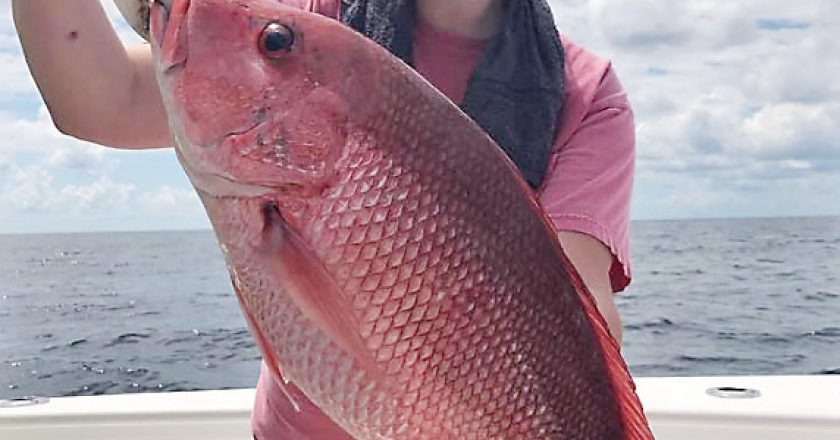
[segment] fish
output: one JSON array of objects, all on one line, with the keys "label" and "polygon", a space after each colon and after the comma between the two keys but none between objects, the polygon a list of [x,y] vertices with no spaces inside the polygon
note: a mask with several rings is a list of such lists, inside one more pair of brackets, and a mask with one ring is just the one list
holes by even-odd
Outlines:
[{"label": "fish", "polygon": [[355,439],[653,439],[626,365],[592,297],[562,249],[555,230],[511,160],[477,124],[410,67],[373,42],[336,21],[270,0],[174,0],[149,4],[149,33],[157,76],[179,160],[204,205],[228,267],[236,297],[263,356],[281,388],[294,401],[293,386]]}]

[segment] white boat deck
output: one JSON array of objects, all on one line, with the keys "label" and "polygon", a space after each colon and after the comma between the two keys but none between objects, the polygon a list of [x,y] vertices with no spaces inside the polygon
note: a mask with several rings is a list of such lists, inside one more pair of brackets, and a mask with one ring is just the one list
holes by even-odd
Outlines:
[{"label": "white boat deck", "polygon": [[[661,440],[737,439],[783,440],[840,440],[840,376],[788,376],[777,377],[637,378],[638,389],[657,438]],[[254,390],[232,390],[158,394],[115,395],[92,397],[55,398],[44,404],[0,409],[0,439],[144,439],[203,440],[250,439],[249,418]],[[722,398],[709,395],[706,390],[717,387],[756,389],[761,395],[753,398]],[[729,394],[744,395],[736,391]]]}]

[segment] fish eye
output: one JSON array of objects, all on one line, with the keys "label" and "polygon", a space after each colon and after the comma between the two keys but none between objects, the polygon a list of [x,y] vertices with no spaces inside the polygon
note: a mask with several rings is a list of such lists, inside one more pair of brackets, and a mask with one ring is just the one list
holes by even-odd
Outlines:
[{"label": "fish eye", "polygon": [[263,54],[270,58],[277,58],[282,56],[291,50],[295,40],[294,32],[287,26],[277,23],[271,23],[265,27],[261,34],[259,44]]}]

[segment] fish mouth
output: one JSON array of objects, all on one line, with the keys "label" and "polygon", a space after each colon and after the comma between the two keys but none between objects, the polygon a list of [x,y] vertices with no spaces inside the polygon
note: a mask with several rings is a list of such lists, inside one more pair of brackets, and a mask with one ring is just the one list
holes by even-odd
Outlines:
[{"label": "fish mouth", "polygon": [[176,155],[194,187],[200,192],[216,198],[256,198],[269,196],[278,194],[283,192],[282,187],[275,185],[265,184],[258,182],[242,182],[235,178],[227,174],[215,171],[208,171],[197,169],[185,157],[183,152],[179,148],[175,148]]},{"label": "fish mouth", "polygon": [[196,166],[188,159],[191,155],[181,149],[179,141],[179,146],[175,148],[176,156],[189,177],[194,187],[202,193],[218,198],[250,198],[283,197],[302,199],[315,197],[321,194],[324,188],[317,185],[310,185],[296,181],[294,178],[281,179],[238,178],[223,170]]},{"label": "fish mouth", "polygon": [[193,184],[199,191],[217,198],[268,198],[272,199],[285,198],[306,199],[315,197],[318,193],[301,184],[290,182],[282,183],[250,181],[240,181],[221,173],[199,172],[193,172],[187,171]]}]

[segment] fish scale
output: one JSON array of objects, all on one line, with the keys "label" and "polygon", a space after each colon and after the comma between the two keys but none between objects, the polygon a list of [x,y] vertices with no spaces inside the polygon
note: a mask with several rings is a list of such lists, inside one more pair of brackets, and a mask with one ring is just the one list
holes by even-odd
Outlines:
[{"label": "fish scale", "polygon": [[[383,306],[390,300],[412,302],[410,308],[421,311],[415,321],[427,324],[407,338],[417,347],[411,355],[404,345],[400,361],[407,370],[399,376],[416,408],[425,410],[424,425],[447,420],[454,438],[489,438],[512,424],[512,413],[536,414],[535,407],[546,408],[557,405],[538,391],[551,394],[557,383],[542,384],[536,379],[548,372],[527,367],[531,364],[552,365],[544,360],[554,342],[562,346],[562,335],[577,336],[580,331],[563,332],[561,323],[551,324],[557,331],[549,333],[530,322],[553,322],[563,311],[539,315],[540,310],[551,309],[541,297],[528,298],[528,292],[542,292],[559,300],[571,295],[556,294],[551,287],[529,287],[533,284],[548,286],[564,284],[561,276],[536,278],[532,271],[514,270],[527,267],[540,255],[528,243],[528,228],[544,234],[543,225],[533,219],[487,222],[482,219],[504,219],[509,212],[529,212],[524,205],[515,209],[516,196],[486,202],[478,212],[470,210],[475,204],[454,190],[441,192],[434,172],[431,179],[419,178],[431,163],[418,154],[399,156],[398,152],[385,152],[380,145],[359,144],[357,152],[350,148],[347,157],[336,165],[336,174],[358,177],[332,188],[321,203],[314,204],[305,216],[314,220],[306,230],[314,232],[309,240],[325,262],[332,261],[331,256],[347,256],[326,267],[329,273],[351,275],[336,279],[341,289],[357,307],[358,315],[374,325],[361,332],[378,362],[392,363],[398,338],[385,338],[390,330],[404,331],[405,327],[394,329],[396,306],[390,312]],[[390,208],[393,203],[401,204],[398,228],[392,241],[403,245],[395,248],[390,240],[383,240],[371,219],[374,207]],[[508,311],[495,325],[471,326],[471,314],[492,312],[484,308],[489,298]],[[522,225],[490,242],[473,238],[476,228],[466,228],[462,225],[485,224],[491,237],[499,224]],[[401,169],[412,170],[392,185],[378,179],[388,167],[381,166],[386,153],[391,164],[398,163]],[[536,438],[558,429],[554,418],[546,416],[520,435]],[[478,369],[502,372],[489,375],[484,381],[467,388],[465,378]],[[480,404],[493,399],[510,413],[486,412],[479,417]],[[389,280],[401,280],[407,287],[413,280],[417,290],[430,292],[420,300]],[[405,248],[414,241],[433,245],[411,258],[405,258]],[[470,169],[481,170],[481,164],[465,169],[465,181],[483,181],[488,188],[497,187],[484,176],[468,176]],[[469,356],[469,347],[456,341],[486,341],[482,351]],[[449,159],[456,163],[475,163],[472,157],[460,157],[456,148]],[[590,420],[568,420],[586,432]],[[339,235],[352,236],[355,231],[361,239],[356,241],[335,240]],[[500,382],[514,392],[492,394]],[[333,213],[331,207],[338,205],[350,207],[340,214]],[[458,278],[458,259],[469,270]],[[516,350],[517,340],[534,341]],[[559,301],[560,309],[580,306]],[[462,258],[464,249],[470,249],[474,258]],[[386,199],[383,205],[359,201]],[[418,359],[413,366],[406,367],[405,359]],[[417,110],[418,125],[423,125],[423,113]],[[517,259],[526,263],[512,267],[509,263]],[[410,278],[397,277],[403,267]],[[584,380],[575,374],[563,381]],[[604,379],[606,372],[595,372],[595,378]],[[474,433],[469,435],[458,428],[465,426]],[[394,254],[397,265],[386,265]],[[480,271],[485,282],[475,282]],[[419,262],[425,270],[412,269]],[[412,136],[411,131],[402,131],[402,136]],[[432,347],[420,355],[421,347]],[[454,259],[456,246],[462,250]],[[439,413],[428,413],[435,406]],[[412,383],[410,378],[425,378]],[[572,393],[572,402],[580,399]],[[372,249],[366,259],[365,249]]]},{"label": "fish scale", "polygon": [[[175,0],[168,14],[152,13],[153,46],[160,67],[158,75],[182,163],[203,201],[225,255],[240,304],[264,356],[291,402],[307,399],[356,439],[652,439],[625,365],[588,291],[562,252],[552,227],[510,160],[477,125],[410,68],[378,46],[334,21],[269,1]],[[270,23],[279,24],[297,36],[285,56],[265,57],[257,44]],[[180,59],[188,59],[180,69],[166,69],[172,58]]]},{"label": "fish scale", "polygon": [[[356,426],[359,432],[377,428],[385,433],[366,433],[363,438],[392,438],[395,427],[393,407],[393,399],[383,392],[377,390],[373,381],[366,380],[364,374],[353,367],[353,361],[329,340],[317,327],[313,327],[282,289],[277,289],[266,282],[271,276],[259,270],[261,263],[238,260],[239,257],[248,258],[252,241],[243,239],[242,229],[230,228],[237,239],[228,241],[232,245],[224,249],[229,265],[244,270],[231,269],[237,292],[253,292],[259,295],[239,295],[247,314],[256,322],[269,323],[275,331],[259,332],[266,337],[260,348],[273,347],[273,355],[280,359],[295,359],[284,363],[286,379],[298,383],[307,383],[307,394],[329,406],[339,408],[341,413],[352,414],[345,423],[351,425],[359,420],[367,421],[365,426]],[[297,371],[326,371],[330,373],[298,380],[296,375]],[[241,212],[248,212],[253,201],[228,199],[224,204],[239,203]],[[228,222],[239,223],[237,216],[227,217]],[[342,399],[348,395],[355,395],[357,399]],[[336,419],[341,421],[341,414],[337,414]],[[208,202],[208,209],[212,209],[212,204]]]}]

